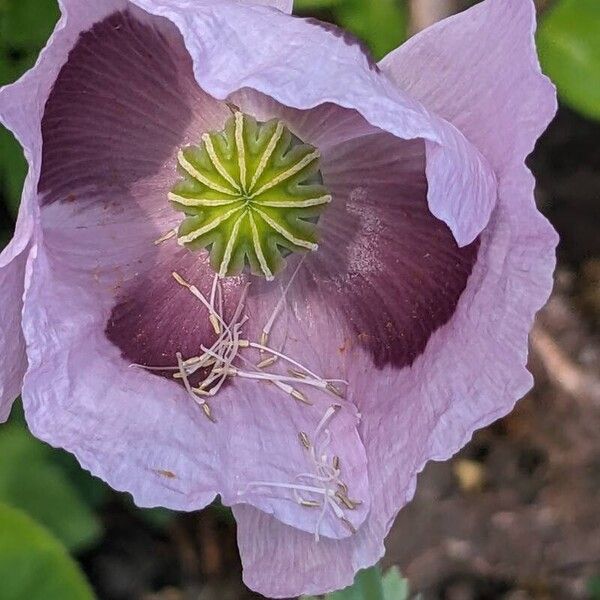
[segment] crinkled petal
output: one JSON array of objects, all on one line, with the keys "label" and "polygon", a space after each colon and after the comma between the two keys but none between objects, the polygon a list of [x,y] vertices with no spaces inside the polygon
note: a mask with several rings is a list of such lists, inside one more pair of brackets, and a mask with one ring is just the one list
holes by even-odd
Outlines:
[{"label": "crinkled petal", "polygon": [[429,109],[451,122],[482,152],[498,173],[510,166],[518,166],[533,149],[533,144],[556,112],[556,99],[553,86],[549,79],[540,75],[533,34],[535,27],[535,6],[531,0],[487,0],[467,11],[442,21],[420,33],[383,59],[379,66],[401,89],[418,99]]},{"label": "crinkled petal", "polygon": [[241,2],[247,4],[252,4],[273,7],[283,12],[290,14],[293,9],[293,0],[238,0]]},{"label": "crinkled petal", "polygon": [[366,525],[356,535],[347,540],[322,539],[318,543],[308,534],[285,525],[271,516],[248,505],[233,506],[238,529],[238,543],[244,566],[243,577],[247,586],[271,598],[288,598],[300,594],[315,595],[344,588],[352,582],[357,571],[377,560],[384,552],[383,539]]},{"label": "crinkled petal", "polygon": [[[180,385],[131,366],[104,334],[104,326],[113,305],[101,282],[85,281],[67,272],[68,267],[41,247],[30,261],[31,279],[24,314],[24,329],[28,347],[29,366],[22,393],[28,422],[35,436],[75,453],[82,465],[117,489],[130,492],[139,506],[163,506],[180,510],[196,510],[208,504],[218,492],[225,504],[246,502],[276,516],[279,520],[314,534],[319,511],[300,506],[290,487],[276,487],[268,484],[317,485],[309,479],[296,479],[302,473],[316,473],[298,437],[300,431],[312,435],[332,401],[314,394],[314,406],[307,406],[260,382],[243,382],[227,385],[211,403],[216,423],[209,421]],[[369,487],[366,472],[366,457],[356,429],[357,417],[352,407],[342,408],[328,423],[331,440],[330,454],[340,456],[349,488],[365,503],[348,518],[358,529],[369,511]],[[328,511],[319,531],[324,537],[349,537],[349,529]],[[197,319],[206,319],[199,304]],[[316,499],[309,493],[306,499]]]},{"label": "crinkled petal", "polygon": [[29,170],[24,186],[15,236],[0,256],[0,274],[2,294],[2,317],[0,321],[0,353],[3,357],[0,373],[0,421],[6,419],[12,403],[20,389],[26,364],[23,335],[20,326],[22,302],[25,280],[25,266],[38,210],[36,191],[40,168],[42,143],[39,124],[43,113],[45,102],[59,70],[79,31],[122,4],[116,1],[100,3],[82,8],[81,3],[75,3],[68,26],[64,17],[59,23],[54,34],[40,55],[35,67],[26,73],[18,82],[0,89],[0,121],[11,130],[23,147]]},{"label": "crinkled petal", "polygon": [[[354,355],[348,358],[350,399],[357,404],[362,415],[360,433],[368,455],[371,508],[369,518],[356,535],[346,540],[311,543],[309,537],[249,508],[235,508],[246,584],[267,596],[290,597],[302,593],[316,594],[338,589],[351,583],[354,573],[377,562],[384,552],[383,541],[399,509],[412,498],[418,473],[427,461],[447,459],[469,440],[474,430],[490,423],[509,412],[516,401],[531,387],[531,377],[525,367],[528,334],[534,314],[546,300],[551,289],[556,236],[532,202],[533,178],[521,169],[504,180],[500,192],[502,207],[495,212],[492,222],[482,237],[477,264],[452,320],[433,335],[424,353],[411,367],[398,371],[390,368],[374,373],[370,354]],[[320,331],[322,341],[333,334],[326,311],[320,320],[311,323],[311,331]],[[324,344],[322,369],[327,367],[328,345]],[[331,368],[339,368],[339,359],[333,357]]]},{"label": "crinkled petal", "polygon": [[27,252],[24,251],[6,265],[0,267],[0,355],[2,359],[0,363],[0,423],[7,419],[13,402],[20,392],[22,386],[23,376],[27,366],[27,360],[25,350],[25,344],[21,327],[21,315],[25,276],[25,267]]},{"label": "crinkled petal", "polygon": [[470,244],[485,226],[496,201],[495,177],[487,162],[457,129],[442,119],[430,114],[416,101],[390,84],[355,40],[317,21],[299,19],[257,7],[241,7],[229,1],[215,2],[201,1],[194,12],[187,11],[187,3],[182,0],[135,0],[136,4],[152,13],[167,17],[179,27],[194,62],[194,71],[199,85],[214,97],[224,99],[242,88],[249,87],[267,95],[290,107],[306,109],[328,102],[357,110],[370,123],[403,139],[424,138],[427,144],[428,199],[431,213],[447,223],[460,246]]},{"label": "crinkled petal", "polygon": [[[481,148],[502,174],[498,185],[499,205],[481,238],[477,261],[452,320],[432,335],[424,353],[408,368],[398,371],[388,368],[373,375],[369,356],[353,357],[350,390],[363,416],[360,432],[368,454],[372,504],[370,518],[354,538],[312,546],[301,532],[294,531],[246,506],[235,510],[247,584],[263,593],[284,597],[306,592],[315,594],[349,585],[356,570],[372,565],[383,555],[383,541],[399,509],[413,496],[417,474],[428,460],[446,460],[471,438],[473,431],[506,414],[531,386],[531,376],[526,369],[527,338],[535,312],[544,304],[551,290],[557,235],[536,208],[533,198],[534,179],[521,162],[554,113],[555,97],[553,89],[540,73],[532,46],[533,14],[527,3],[491,1],[438,26],[452,45],[438,52],[452,58],[444,72],[445,86],[439,86],[440,73],[434,73],[435,91],[443,87],[449,98],[461,99],[478,78],[462,71],[463,62],[454,60],[464,47],[464,55],[478,58],[472,66],[491,74],[486,89],[469,108],[487,115],[490,121],[487,131],[506,131],[504,151],[495,153],[494,140],[479,129]],[[501,120],[495,127],[496,97],[513,106],[514,126]],[[418,55],[429,57],[427,43],[438,49],[439,36],[424,33],[412,44],[423,43]],[[501,61],[502,51],[494,53],[500,42],[508,48],[519,48],[512,61]],[[410,71],[416,82],[427,76],[427,59]],[[505,27],[496,31],[496,17],[505,9],[513,12]],[[320,327],[324,337],[330,336],[325,317]],[[487,56],[494,61],[495,73],[485,61]],[[478,54],[470,54],[479,42],[482,48]],[[522,73],[518,81],[510,79],[513,72]],[[306,571],[299,571],[298,565],[306,565]],[[422,102],[431,107],[425,95]]]},{"label": "crinkled petal", "polygon": [[259,121],[265,122],[275,118],[283,120],[298,138],[318,148],[322,155],[326,155],[331,147],[360,137],[377,133],[381,131],[366,121],[358,111],[345,108],[330,102],[319,105],[309,110],[302,110],[289,107],[278,102],[271,97],[251,89],[245,88],[230,95],[229,100],[243,111],[252,115]]}]

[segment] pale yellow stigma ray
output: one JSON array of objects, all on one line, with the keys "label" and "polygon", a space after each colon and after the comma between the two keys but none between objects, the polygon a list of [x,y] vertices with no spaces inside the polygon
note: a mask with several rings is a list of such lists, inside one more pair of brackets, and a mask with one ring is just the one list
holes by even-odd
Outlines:
[{"label": "pale yellow stigma ray", "polygon": [[258,164],[252,179],[249,190],[252,191],[266,167],[278,143],[282,136],[284,129],[282,122],[278,122],[275,130]]},{"label": "pale yellow stigma ray", "polygon": [[274,280],[273,274],[269,268],[261,246],[260,238],[256,223],[253,216],[251,212],[248,212],[252,233],[253,245],[262,271],[268,281]]},{"label": "pale yellow stigma ray", "polygon": [[320,152],[316,150],[307,155],[297,163],[295,164],[286,171],[273,178],[256,191],[254,191],[250,197],[253,198],[276,186],[292,177],[314,161],[320,157]]},{"label": "pale yellow stigma ray", "polygon": [[247,193],[247,177],[246,152],[243,134],[244,120],[242,112],[235,112],[235,137],[238,154],[238,163],[240,174],[240,181],[243,192]]},{"label": "pale yellow stigma ray", "polygon": [[318,245],[314,243],[298,238],[270,217],[260,209],[255,206],[252,206],[252,210],[259,214],[263,220],[290,242],[296,246],[305,248],[314,251],[318,249]]},{"label": "pale yellow stigma ray", "polygon": [[222,223],[228,220],[232,216],[244,208],[244,206],[242,205],[229,210],[198,229],[195,230],[188,234],[178,238],[178,243],[181,245],[191,242],[216,228]]},{"label": "pale yellow stigma ray", "polygon": [[211,180],[210,178],[206,177],[191,164],[185,157],[183,150],[180,150],[178,154],[178,161],[182,168],[191,176],[214,191],[220,192],[232,196],[239,196],[238,192],[225,187]]},{"label": "pale yellow stigma ray", "polygon": [[239,193],[241,192],[240,186],[238,184],[228,172],[225,167],[221,162],[215,150],[213,142],[209,133],[204,133],[201,138],[204,143],[212,163],[220,175]]},{"label": "pale yellow stigma ray", "polygon": [[234,225],[229,239],[227,243],[224,255],[220,266],[219,273],[220,277],[225,277],[231,261],[233,250],[238,238],[241,224],[243,220],[247,215],[245,211],[236,221]]},{"label": "pale yellow stigma ray", "polygon": [[189,198],[170,192],[168,195],[169,200],[173,201],[185,206],[194,207],[213,207],[224,206],[242,201],[242,197],[237,197],[225,199],[190,198]]},{"label": "pale yellow stigma ray", "polygon": [[272,200],[255,200],[253,204],[260,206],[278,208],[302,208],[321,205],[328,204],[332,201],[332,195],[326,195],[316,198],[301,200],[282,201]]}]

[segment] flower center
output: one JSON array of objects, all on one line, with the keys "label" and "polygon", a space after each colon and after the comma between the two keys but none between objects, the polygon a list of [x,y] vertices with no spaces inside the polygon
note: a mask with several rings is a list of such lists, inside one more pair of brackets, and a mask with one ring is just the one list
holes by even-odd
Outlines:
[{"label": "flower center", "polygon": [[317,219],[332,198],[323,185],[319,165],[320,153],[316,148],[299,140],[278,119],[259,124],[254,118],[236,111],[221,132],[203,134],[201,144],[179,150],[178,161],[182,178],[168,194],[175,208],[186,215],[178,230],[178,243],[192,249],[208,248],[212,267],[221,277],[239,274],[248,263],[252,273],[272,280],[285,264],[283,257],[291,252],[304,252],[317,249]]}]

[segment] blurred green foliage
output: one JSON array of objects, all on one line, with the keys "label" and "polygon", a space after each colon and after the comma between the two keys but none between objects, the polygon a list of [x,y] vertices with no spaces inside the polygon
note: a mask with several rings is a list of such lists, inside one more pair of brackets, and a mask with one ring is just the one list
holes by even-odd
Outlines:
[{"label": "blurred green foliage", "polygon": [[295,0],[294,7],[295,12],[302,14],[307,12],[327,10],[328,14],[320,15],[335,22],[366,42],[376,59],[380,59],[398,46],[406,39],[408,28],[408,12],[406,2],[402,0]]},{"label": "blurred green foliage", "polygon": [[[56,0],[0,0],[0,85],[4,85],[15,80],[34,64],[38,54],[49,36],[59,16]],[[0,126],[0,193],[4,199],[5,205],[11,215],[16,218],[23,183],[27,169],[21,148],[10,133]]]},{"label": "blurred green foliage", "polygon": [[0,503],[0,595],[3,600],[93,600],[94,595],[84,576],[77,565],[69,556],[65,548],[46,530],[35,522],[24,512]]},{"label": "blurred green foliage", "polygon": [[591,578],[588,582],[588,590],[591,600],[600,600],[600,576],[596,576]]},{"label": "blurred green foliage", "polygon": [[93,510],[92,496],[84,497],[80,489],[88,489],[95,484],[103,486],[78,467],[76,471],[77,483],[72,480],[65,469],[73,460],[61,451],[55,450],[35,439],[17,416],[13,416],[9,424],[3,425],[0,431],[0,502],[22,509],[37,521],[46,527],[72,551],[78,551],[88,548],[98,540],[102,533],[102,525]]},{"label": "blurred green foliage", "polygon": [[[391,568],[383,576],[379,567],[372,567],[372,568],[361,571],[356,575],[353,585],[343,590],[326,595],[324,600],[407,600],[410,596],[410,591],[408,581],[402,577],[397,568]],[[313,597],[305,597],[301,600],[318,600]]]},{"label": "blurred green foliage", "polygon": [[558,0],[542,19],[538,35],[538,43],[541,62],[544,70],[555,82],[562,100],[588,117],[600,120],[600,0]]}]

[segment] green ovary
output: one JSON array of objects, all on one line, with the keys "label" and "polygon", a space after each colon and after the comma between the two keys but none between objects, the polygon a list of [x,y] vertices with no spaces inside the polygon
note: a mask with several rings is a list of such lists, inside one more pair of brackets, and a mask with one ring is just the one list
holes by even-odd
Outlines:
[{"label": "green ovary", "polygon": [[283,253],[317,250],[317,219],[331,199],[322,182],[319,166],[320,155],[317,149],[300,141],[278,120],[261,123],[237,111],[219,133],[203,134],[201,145],[184,148],[178,155],[179,168],[182,178],[168,195],[175,208],[187,216],[178,229],[178,242],[192,249],[208,248],[213,269],[221,276],[238,275],[248,263],[253,273],[272,280],[284,265]]}]

